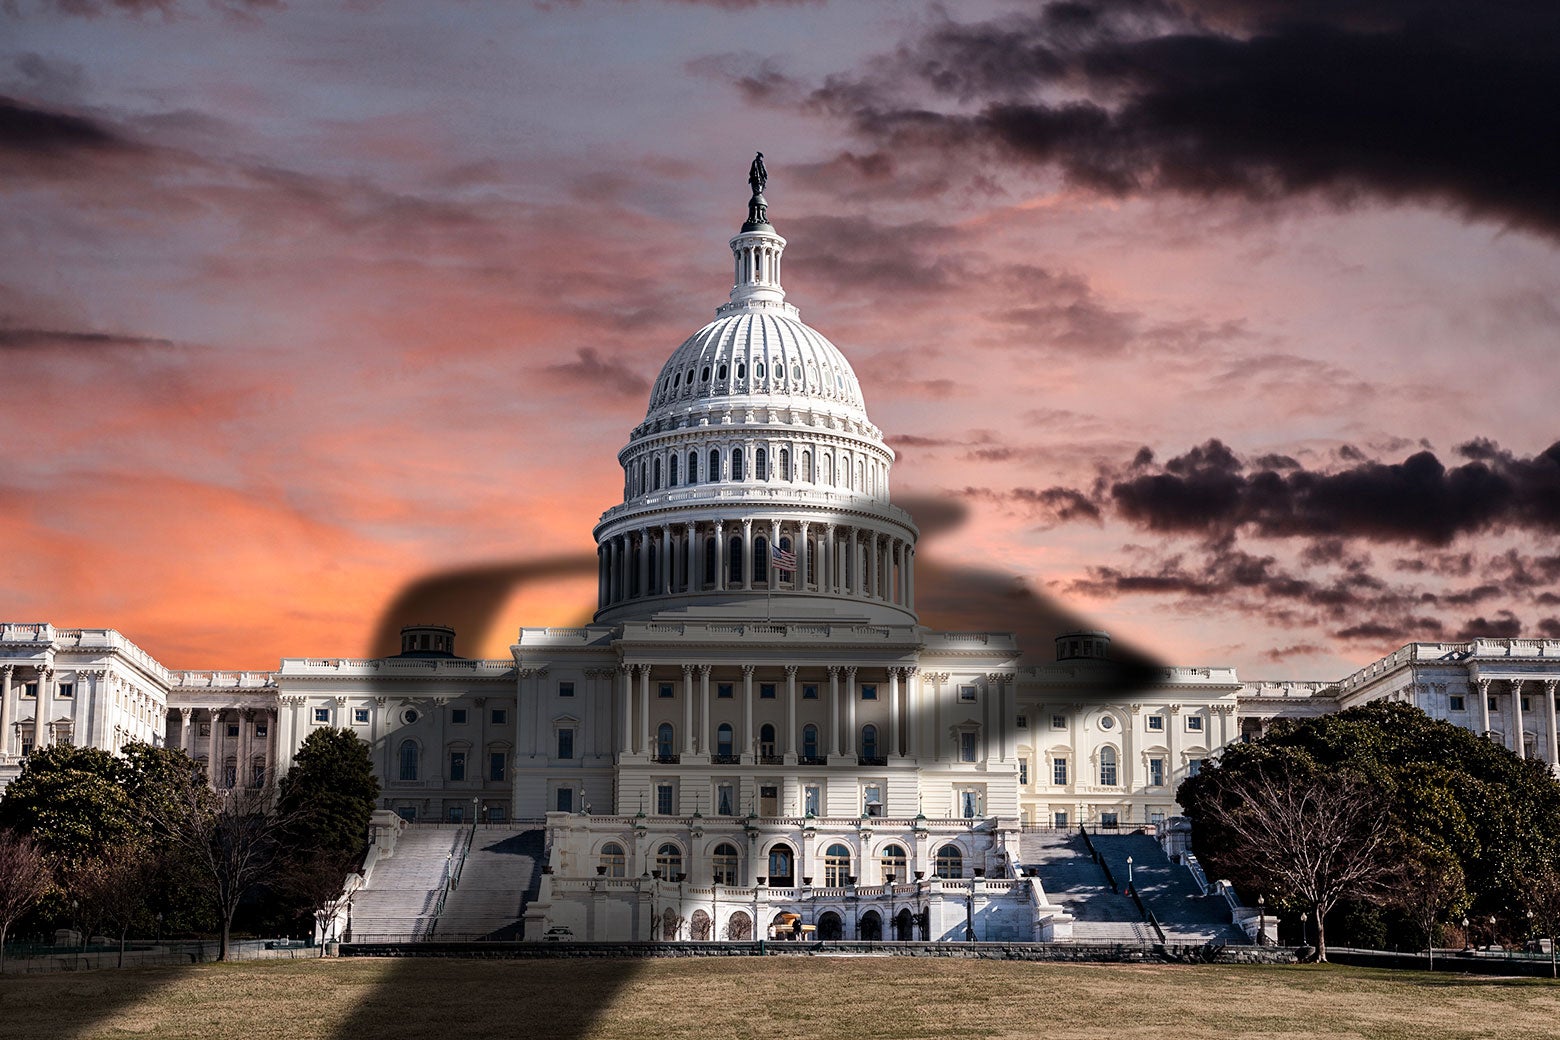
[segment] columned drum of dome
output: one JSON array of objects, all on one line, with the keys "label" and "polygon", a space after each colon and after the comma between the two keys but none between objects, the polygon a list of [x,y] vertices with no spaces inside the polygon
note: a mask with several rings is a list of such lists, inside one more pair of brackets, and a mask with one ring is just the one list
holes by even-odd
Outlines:
[{"label": "columned drum of dome", "polygon": [[615,622],[672,610],[697,612],[717,607],[727,616],[856,618],[881,623],[914,623],[914,566],[917,531],[909,515],[890,503],[889,476],[895,455],[867,414],[859,382],[847,359],[828,339],[802,322],[796,307],[786,301],[780,275],[785,241],[767,221],[767,203],[756,192],[741,232],[730,240],[735,284],[713,320],[675,349],[653,384],[647,414],[618,455],[624,473],[623,502],[605,512],[595,530],[599,557],[598,622]]}]

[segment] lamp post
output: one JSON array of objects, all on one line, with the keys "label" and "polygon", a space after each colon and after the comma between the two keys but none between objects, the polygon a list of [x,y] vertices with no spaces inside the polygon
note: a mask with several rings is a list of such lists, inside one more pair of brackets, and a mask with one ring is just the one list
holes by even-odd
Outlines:
[{"label": "lamp post", "polygon": [[1259,928],[1256,939],[1258,946],[1265,945],[1265,895],[1259,894],[1257,898],[1257,902],[1259,910]]},{"label": "lamp post", "polygon": [[1492,952],[1496,942],[1496,930],[1497,920],[1496,916],[1491,915],[1489,919],[1490,927],[1490,933],[1489,948]]},{"label": "lamp post", "polygon": [[1465,916],[1461,919],[1461,923],[1464,933],[1464,944],[1462,952],[1466,954],[1472,951],[1470,927],[1470,919]]},{"label": "lamp post", "polygon": [[1130,854],[1126,861],[1128,868],[1128,884],[1130,890],[1133,886],[1133,879],[1134,859]]}]

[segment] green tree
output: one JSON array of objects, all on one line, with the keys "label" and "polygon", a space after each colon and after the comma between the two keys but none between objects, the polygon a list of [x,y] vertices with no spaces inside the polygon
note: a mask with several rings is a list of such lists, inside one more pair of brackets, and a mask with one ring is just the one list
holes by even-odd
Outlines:
[{"label": "green tree", "polygon": [[8,785],[0,802],[0,826],[31,836],[56,867],[69,868],[86,861],[102,849],[135,840],[140,830],[137,815],[123,783],[123,770],[118,760],[103,750],[57,744],[29,754],[18,777]]},{"label": "green tree", "polygon": [[323,727],[310,733],[293,757],[293,766],[279,784],[278,811],[289,820],[282,837],[290,851],[303,859],[317,852],[343,853],[354,860],[366,850],[369,822],[381,790],[374,772],[369,746],[349,730]]}]

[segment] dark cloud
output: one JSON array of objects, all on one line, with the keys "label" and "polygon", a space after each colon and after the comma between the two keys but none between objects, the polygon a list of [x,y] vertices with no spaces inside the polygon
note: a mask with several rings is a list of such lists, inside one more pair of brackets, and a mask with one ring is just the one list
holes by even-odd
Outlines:
[{"label": "dark cloud", "polygon": [[647,393],[651,384],[643,375],[621,361],[602,357],[594,347],[579,348],[575,360],[546,366],[543,370],[560,381],[590,390],[623,396]]},{"label": "dark cloud", "polygon": [[[1268,200],[1315,193],[1345,206],[1365,197],[1445,206],[1465,215],[1560,236],[1560,188],[1552,174],[1560,164],[1560,69],[1551,49],[1560,35],[1560,6],[1529,0],[1488,2],[1373,0],[1295,4],[1264,0],[1069,0],[1047,4],[1036,13],[965,24],[946,21],[857,72],[831,77],[807,95],[811,108],[841,117],[876,151],[942,155],[948,164],[989,171],[992,163],[1057,167],[1072,183],[1113,196],[1161,192]],[[795,87],[788,82],[775,103],[793,105]]]},{"label": "dark cloud", "polygon": [[0,352],[102,352],[127,349],[161,349],[175,347],[171,340],[104,333],[27,328],[0,328]]},{"label": "dark cloud", "polygon": [[78,153],[134,151],[138,148],[107,125],[87,117],[43,108],[15,98],[0,96],[0,153],[26,158],[61,159]]},{"label": "dark cloud", "polygon": [[115,12],[126,13],[135,16],[154,14],[167,18],[174,16],[181,8],[203,6],[212,10],[238,15],[267,10],[279,10],[285,6],[283,0],[205,0],[204,4],[182,3],[178,0],[39,0],[38,6],[72,16],[92,18]]},{"label": "dark cloud", "polygon": [[1500,611],[1493,619],[1479,616],[1468,621],[1457,634],[1456,638],[1460,640],[1469,640],[1477,638],[1516,638],[1522,635],[1523,627],[1520,621],[1509,611]]}]

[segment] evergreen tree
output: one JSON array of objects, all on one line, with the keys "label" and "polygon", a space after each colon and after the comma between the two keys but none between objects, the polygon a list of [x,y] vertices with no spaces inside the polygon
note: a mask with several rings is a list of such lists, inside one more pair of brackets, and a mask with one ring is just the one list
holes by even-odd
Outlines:
[{"label": "evergreen tree", "polygon": [[369,822],[380,792],[380,784],[374,773],[369,746],[349,730],[323,727],[310,733],[294,755],[292,769],[282,778],[279,789],[278,811],[289,821],[282,837],[291,854],[302,857],[318,852],[342,853],[356,860],[366,849]]}]

